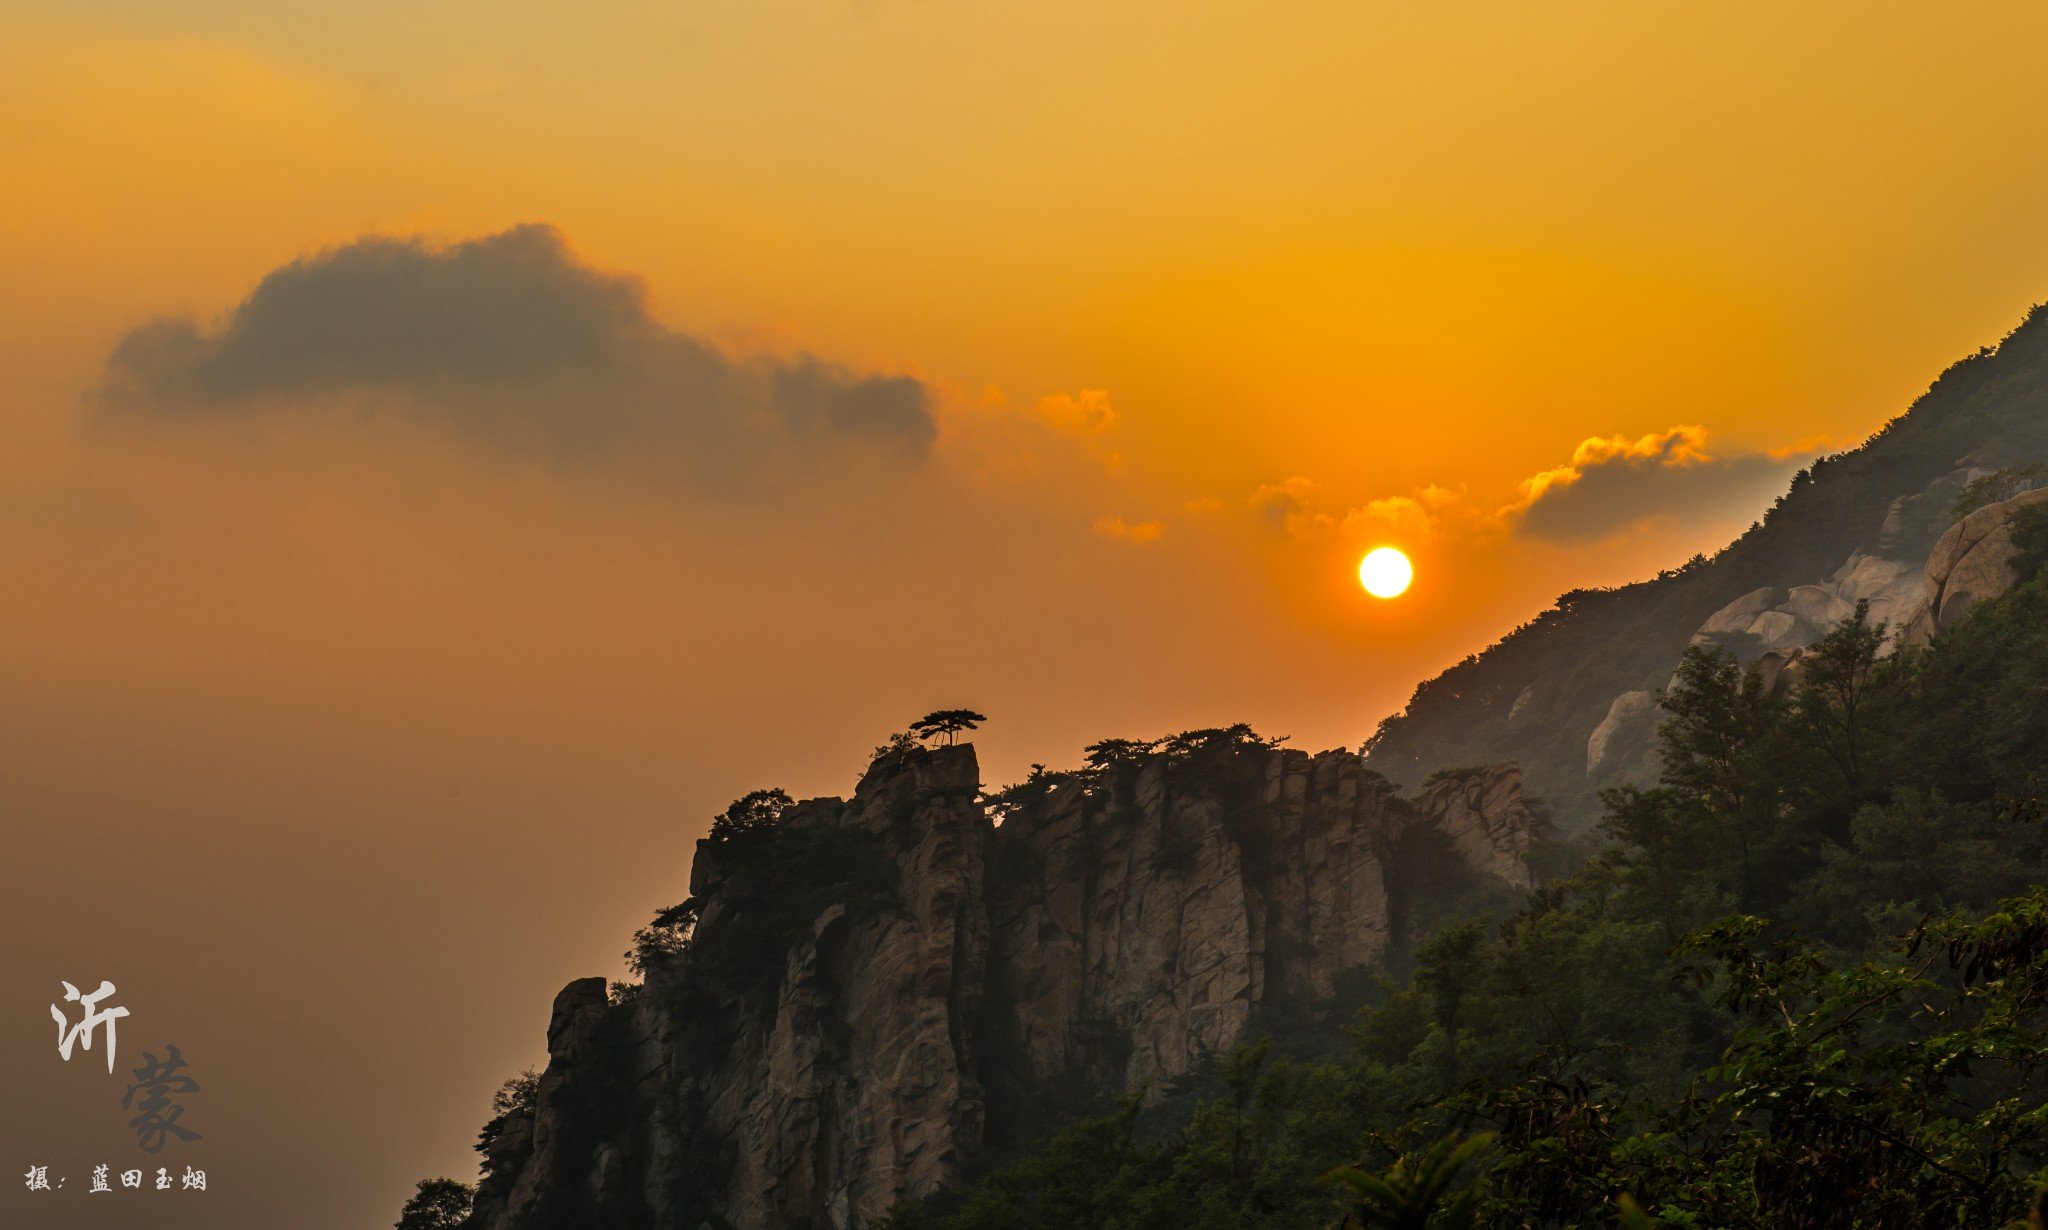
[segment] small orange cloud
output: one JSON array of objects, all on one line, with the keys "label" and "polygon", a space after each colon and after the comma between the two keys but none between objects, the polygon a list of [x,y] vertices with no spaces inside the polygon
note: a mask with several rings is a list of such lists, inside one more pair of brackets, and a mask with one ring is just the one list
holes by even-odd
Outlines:
[{"label": "small orange cloud", "polygon": [[1125,459],[1117,444],[1119,418],[1106,391],[1086,388],[1075,394],[1057,393],[1044,396],[1028,408],[1010,403],[999,387],[990,385],[976,396],[937,401],[933,409],[940,428],[940,451],[985,481],[1012,483],[1041,482],[1048,469],[1058,470],[1083,457],[1110,477],[1120,474]]},{"label": "small orange cloud", "polygon": [[1249,498],[1247,503],[1277,531],[1298,539],[1321,537],[1336,525],[1335,519],[1313,507],[1313,496],[1319,485],[1306,477],[1295,475],[1280,483],[1259,486]]},{"label": "small orange cloud", "polygon": [[1574,453],[1572,464],[1579,467],[1603,464],[1615,460],[1648,461],[1667,466],[1702,464],[1714,460],[1705,450],[1707,431],[1699,425],[1677,425],[1664,432],[1647,434],[1633,440],[1619,434],[1606,437],[1589,437],[1580,443]]},{"label": "small orange cloud", "polygon": [[1165,527],[1162,522],[1155,520],[1129,522],[1120,515],[1105,514],[1095,520],[1092,529],[1099,536],[1139,545],[1145,545],[1156,541],[1163,535]]},{"label": "small orange cloud", "polygon": [[1115,429],[1118,419],[1106,390],[1084,389],[1077,394],[1056,393],[1041,398],[1036,407],[1037,415],[1060,432],[1083,436],[1098,436]]},{"label": "small orange cloud", "polygon": [[1363,539],[1380,539],[1391,538],[1411,544],[1427,540],[1435,533],[1436,519],[1419,499],[1406,496],[1392,496],[1371,501],[1346,513],[1341,523],[1346,538]]},{"label": "small orange cloud", "polygon": [[1835,446],[1835,439],[1832,434],[1824,432],[1802,438],[1790,445],[1767,450],[1769,456],[1777,460],[1796,459],[1810,459],[1826,452]]}]

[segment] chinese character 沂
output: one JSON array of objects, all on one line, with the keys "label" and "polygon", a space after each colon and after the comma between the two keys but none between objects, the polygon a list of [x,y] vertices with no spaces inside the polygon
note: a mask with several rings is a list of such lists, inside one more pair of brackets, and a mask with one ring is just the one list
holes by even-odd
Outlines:
[{"label": "chinese character \u6c82", "polygon": [[106,1026],[107,1071],[111,1074],[115,1063],[115,1020],[129,1015],[127,1008],[115,1007],[102,1011],[97,1007],[100,1001],[114,994],[117,990],[111,982],[103,979],[97,990],[89,995],[82,995],[71,983],[59,981],[66,991],[65,1002],[78,1002],[82,1010],[82,1018],[74,1023],[69,1021],[64,1011],[53,1003],[49,1008],[58,1026],[58,1047],[61,1057],[68,1062],[74,1043],[81,1043],[86,1051],[92,1048],[94,1031],[101,1023]]}]

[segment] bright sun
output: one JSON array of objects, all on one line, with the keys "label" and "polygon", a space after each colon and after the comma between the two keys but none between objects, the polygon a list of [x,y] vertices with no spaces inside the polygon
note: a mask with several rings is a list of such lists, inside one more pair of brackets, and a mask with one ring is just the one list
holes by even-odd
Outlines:
[{"label": "bright sun", "polygon": [[1392,547],[1379,547],[1368,553],[1361,562],[1359,569],[1360,582],[1369,593],[1378,598],[1390,600],[1408,590],[1413,574],[1412,564],[1401,551]]}]

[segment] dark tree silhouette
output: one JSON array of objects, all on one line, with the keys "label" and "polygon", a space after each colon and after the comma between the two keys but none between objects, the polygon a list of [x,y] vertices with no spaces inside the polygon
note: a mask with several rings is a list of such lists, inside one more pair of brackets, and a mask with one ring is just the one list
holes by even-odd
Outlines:
[{"label": "dark tree silhouette", "polygon": [[1105,772],[1122,765],[1138,761],[1158,750],[1163,740],[1139,740],[1111,738],[1087,746],[1084,750],[1084,763],[1089,770]]},{"label": "dark tree silhouette", "polygon": [[774,826],[793,803],[791,796],[779,787],[753,791],[736,800],[722,813],[714,817],[709,835],[713,843],[720,843],[747,832]]},{"label": "dark tree silhouette", "polygon": [[985,715],[970,709],[953,709],[932,712],[911,725],[910,731],[920,739],[943,738],[944,745],[953,746],[959,733],[977,728],[980,722],[987,720]]},{"label": "dark tree silhouette", "polygon": [[447,1178],[421,1180],[414,1196],[407,1201],[395,1226],[395,1230],[455,1230],[469,1217],[474,1193],[472,1187]]}]

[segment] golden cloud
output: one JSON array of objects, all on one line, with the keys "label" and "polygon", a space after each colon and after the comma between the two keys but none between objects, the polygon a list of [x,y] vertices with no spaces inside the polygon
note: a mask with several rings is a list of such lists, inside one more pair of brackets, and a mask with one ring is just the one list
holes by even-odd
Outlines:
[{"label": "golden cloud", "polygon": [[1036,407],[1036,414],[1059,432],[1081,436],[1098,436],[1115,429],[1118,421],[1108,393],[1099,389],[1083,389],[1077,394],[1056,393],[1041,398]]},{"label": "golden cloud", "polygon": [[1120,515],[1104,514],[1095,521],[1092,528],[1096,535],[1137,545],[1144,545],[1157,541],[1165,532],[1165,524],[1156,520],[1130,522]]},{"label": "golden cloud", "polygon": [[1739,516],[1752,508],[1760,509],[1783,484],[1795,464],[1789,452],[1742,453],[1723,457],[1708,452],[1705,428],[1686,424],[1634,438],[1618,435],[1585,438],[1575,449],[1570,463],[1540,471],[1520,483],[1516,498],[1498,510],[1496,519],[1529,536],[1557,541],[1593,541],[1684,512]]}]

